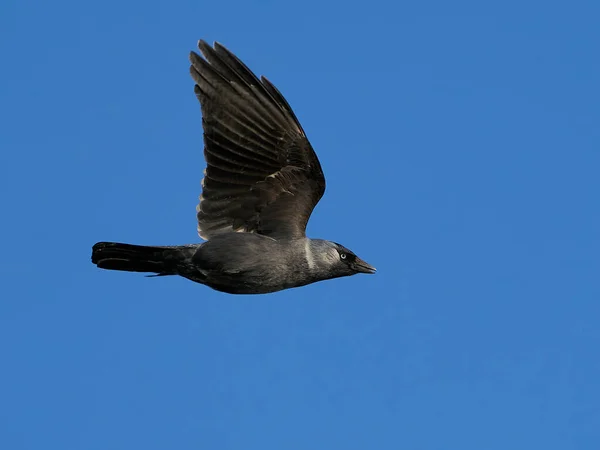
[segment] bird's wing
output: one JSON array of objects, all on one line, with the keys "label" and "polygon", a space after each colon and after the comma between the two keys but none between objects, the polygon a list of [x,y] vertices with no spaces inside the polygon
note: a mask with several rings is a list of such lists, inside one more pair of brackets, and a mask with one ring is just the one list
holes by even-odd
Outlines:
[{"label": "bird's wing", "polygon": [[197,208],[198,230],[199,236],[207,240],[218,234],[232,231],[253,232],[277,238],[282,237],[294,238],[304,236],[307,222],[313,210],[325,191],[325,181],[319,161],[292,109],[277,88],[263,76],[260,80],[236,56],[216,42],[213,47],[200,40],[198,46],[205,58],[192,51],[190,72],[196,84],[195,92],[201,104],[204,139],[204,152],[207,166],[202,184],[203,191]]}]

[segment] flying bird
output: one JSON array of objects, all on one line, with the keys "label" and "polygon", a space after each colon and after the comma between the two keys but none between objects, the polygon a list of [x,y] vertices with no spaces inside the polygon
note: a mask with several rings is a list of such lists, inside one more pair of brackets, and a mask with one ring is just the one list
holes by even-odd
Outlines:
[{"label": "flying bird", "polygon": [[362,273],[374,274],[376,269],[361,259],[346,247],[334,242],[306,237],[305,231],[310,215],[325,192],[325,180],[320,163],[303,129],[287,101],[273,84],[264,77],[258,78],[241,60],[219,43],[212,46],[201,40],[198,45],[203,57],[192,51],[190,72],[195,84],[194,91],[200,102],[204,135],[204,153],[207,165],[202,182],[202,192],[197,209],[198,233],[205,243],[174,246],[146,246],[109,242],[98,242],[92,248],[92,262],[102,269],[152,273],[156,276],[178,275],[220,291],[233,294],[262,294],[305,285],[319,281]]}]

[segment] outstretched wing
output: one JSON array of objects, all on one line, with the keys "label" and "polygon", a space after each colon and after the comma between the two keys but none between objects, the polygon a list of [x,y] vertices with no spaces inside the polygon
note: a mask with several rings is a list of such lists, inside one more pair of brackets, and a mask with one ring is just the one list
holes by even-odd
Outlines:
[{"label": "outstretched wing", "polygon": [[313,209],[325,192],[325,181],[319,161],[292,109],[276,87],[264,77],[259,80],[237,57],[220,44],[215,43],[213,47],[201,40],[198,46],[204,58],[192,51],[190,72],[196,84],[195,92],[201,104],[204,139],[204,152],[207,166],[202,184],[203,190],[197,210],[199,236],[206,239],[221,233],[234,231],[253,232],[277,238],[294,238],[304,236],[306,226]]}]

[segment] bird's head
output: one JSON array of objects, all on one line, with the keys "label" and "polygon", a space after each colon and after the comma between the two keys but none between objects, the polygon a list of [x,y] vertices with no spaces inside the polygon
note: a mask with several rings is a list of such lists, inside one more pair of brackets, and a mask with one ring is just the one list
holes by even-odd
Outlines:
[{"label": "bird's head", "polygon": [[360,258],[353,252],[340,244],[329,241],[316,240],[316,244],[313,248],[316,252],[315,259],[318,263],[319,269],[327,271],[327,278],[333,278],[353,275],[359,273],[363,273],[372,274],[376,272],[375,268]]}]

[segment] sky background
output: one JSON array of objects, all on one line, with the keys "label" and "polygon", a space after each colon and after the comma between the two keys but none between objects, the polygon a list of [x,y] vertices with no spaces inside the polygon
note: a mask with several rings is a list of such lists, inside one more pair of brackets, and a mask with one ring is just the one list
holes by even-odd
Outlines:
[{"label": "sky background", "polygon": [[[596,1],[477,1],[367,2],[307,0],[300,2],[200,1],[92,2],[7,0],[0,5],[0,183],[2,252],[0,258],[0,447],[9,450],[255,449],[266,450],[427,450],[600,449],[600,57],[600,4]],[[375,276],[358,275],[264,296],[230,296],[173,276],[149,280],[138,274],[101,271],[90,263],[91,245],[104,240],[157,245],[197,243],[195,211],[203,167],[200,111],[188,73],[188,53],[200,38],[221,41],[259,74],[266,74],[290,101],[320,158],[329,185],[309,224],[308,235],[341,242],[380,270]]]}]

